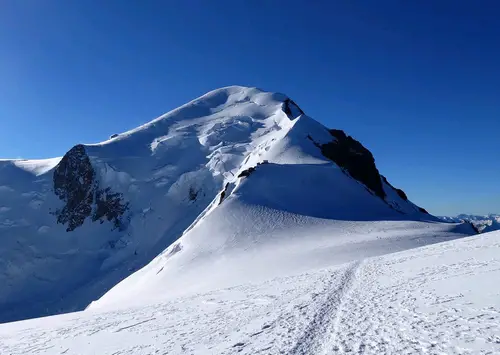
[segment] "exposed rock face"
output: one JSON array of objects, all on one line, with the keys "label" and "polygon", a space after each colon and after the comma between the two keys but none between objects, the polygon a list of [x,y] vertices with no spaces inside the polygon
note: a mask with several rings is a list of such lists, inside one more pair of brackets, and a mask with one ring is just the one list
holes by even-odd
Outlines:
[{"label": "exposed rock face", "polygon": [[72,231],[81,226],[89,216],[94,221],[101,220],[101,224],[105,220],[112,221],[115,228],[122,228],[121,217],[128,208],[128,203],[124,203],[121,194],[112,192],[110,188],[100,189],[93,167],[83,145],[77,145],[70,150],[62,159],[56,168],[53,176],[54,192],[65,204],[63,208],[55,212],[58,223],[67,225],[67,231]]},{"label": "exposed rock face", "polygon": [[189,188],[189,194],[188,192],[189,198],[189,200],[192,201],[196,201],[199,191],[195,190],[194,186]]},{"label": "exposed rock face", "polygon": [[256,169],[255,167],[251,167],[241,172],[238,176],[238,178],[245,177],[251,176],[249,175],[254,172]]},{"label": "exposed rock face", "polygon": [[344,169],[355,179],[361,182],[383,200],[386,195],[383,188],[381,180],[381,175],[376,167],[374,158],[370,151],[366,149],[363,145],[351,137],[346,135],[342,130],[330,129],[329,133],[337,139],[325,144],[319,145],[323,155],[334,162],[339,166]]},{"label": "exposed rock face", "polygon": [[395,189],[397,193],[403,200],[407,201],[408,199],[408,198],[404,191],[400,189],[397,188]]},{"label": "exposed rock face", "polygon": [[221,204],[226,196],[227,190],[229,186],[229,185],[227,182],[226,184],[223,191],[221,192],[219,201],[219,205]]},{"label": "exposed rock face", "polygon": [[123,203],[122,194],[118,193],[112,192],[109,187],[103,190],[97,189],[95,193],[95,210],[92,216],[92,221],[100,220],[102,224],[106,220],[112,222],[115,228],[122,229],[125,227],[121,218],[128,209],[128,203]]},{"label": "exposed rock face", "polygon": [[[390,187],[394,189],[399,196],[401,198],[406,201],[408,201],[408,198],[406,194],[403,190],[400,189],[395,187],[390,183],[389,182],[385,176],[381,176],[385,183],[389,185]],[[425,213],[427,213],[426,211]]]},{"label": "exposed rock face", "polygon": [[288,117],[288,118],[292,120],[296,118],[304,113],[300,107],[292,100],[290,99],[286,99],[283,104],[283,111]]},{"label": "exposed rock face", "polygon": [[429,214],[429,212],[425,209],[421,207],[418,207],[419,211],[426,214]]},{"label": "exposed rock face", "polygon": [[57,223],[63,224],[67,224],[67,231],[71,231],[83,224],[85,219],[91,215],[95,189],[95,173],[92,167],[83,145],[77,145],[67,152],[58,165],[54,172],[53,178],[55,194],[59,197],[59,199],[65,202],[65,206],[60,210],[56,211]]}]

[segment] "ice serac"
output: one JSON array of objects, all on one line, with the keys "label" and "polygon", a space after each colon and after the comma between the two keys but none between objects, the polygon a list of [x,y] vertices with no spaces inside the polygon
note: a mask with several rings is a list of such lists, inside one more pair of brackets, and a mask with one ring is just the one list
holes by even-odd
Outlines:
[{"label": "ice serac", "polygon": [[[238,283],[242,278],[259,279],[323,265],[312,265],[320,252],[339,263],[359,256],[359,249],[367,254],[402,249],[473,233],[469,225],[442,223],[412,203],[402,191],[394,188],[380,174],[368,149],[342,131],[328,129],[310,117],[286,95],[240,86],[231,86],[210,92],[133,130],[111,135],[109,140],[95,144],[76,145],[60,159],[37,161],[0,161],[0,283],[5,286],[0,289],[0,322],[82,309],[113,288],[98,304],[121,303],[144,294],[171,296],[219,286],[222,279],[228,285]],[[367,230],[378,230],[377,239],[353,252],[338,254],[339,248],[347,248],[346,240],[357,245],[366,239]]]}]

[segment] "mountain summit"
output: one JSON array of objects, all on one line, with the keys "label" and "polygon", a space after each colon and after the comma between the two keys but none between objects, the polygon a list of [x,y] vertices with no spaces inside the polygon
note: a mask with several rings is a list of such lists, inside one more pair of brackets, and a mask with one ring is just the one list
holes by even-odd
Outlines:
[{"label": "mountain summit", "polygon": [[[239,86],[231,86],[210,92],[144,125],[98,144],[76,145],[61,158],[42,160],[0,160],[0,280],[0,322],[82,309],[138,269],[150,264],[121,283],[95,305],[130,299],[154,284],[160,293],[178,294],[218,284],[233,284],[244,275],[257,278],[263,274],[249,271],[272,266],[271,260],[282,263],[267,275],[280,274],[282,270],[295,268],[284,261],[293,259],[285,251],[301,254],[295,247],[298,240],[307,240],[311,231],[320,231],[321,241],[308,241],[310,248],[328,250],[333,231],[342,230],[356,242],[368,227],[388,237],[387,230],[398,230],[398,239],[405,234],[404,229],[425,230],[428,235],[473,234],[471,226],[438,223],[438,219],[412,203],[403,191],[394,187],[379,173],[372,155],[362,144],[340,130],[328,129],[305,114],[297,104],[285,95]],[[417,246],[420,241],[405,241],[405,247]],[[205,278],[192,279],[205,269]],[[232,268],[230,276],[220,268]],[[242,255],[246,263],[235,262]],[[391,244],[395,250],[404,247]]]}]

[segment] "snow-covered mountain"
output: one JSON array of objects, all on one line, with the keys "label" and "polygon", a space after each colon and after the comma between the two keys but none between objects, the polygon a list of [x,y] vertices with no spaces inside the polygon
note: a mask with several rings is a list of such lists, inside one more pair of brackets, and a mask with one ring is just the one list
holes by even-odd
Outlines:
[{"label": "snow-covered mountain", "polygon": [[440,216],[439,218],[445,221],[455,223],[459,223],[465,221],[472,223],[479,232],[484,233],[500,230],[500,215],[496,214],[482,215],[460,214],[454,217],[446,216]]},{"label": "snow-covered mountain", "polygon": [[119,283],[90,308],[118,306],[199,292],[249,281],[256,282],[374,255],[411,248],[475,233],[468,224],[443,223],[409,201],[404,192],[392,186],[378,171],[372,154],[358,142],[340,130],[328,129],[308,116],[287,96],[251,88],[233,86],[213,91],[142,126],[97,144],[76,145],[61,158],[36,161],[0,160],[0,284],[0,322],[82,309]]}]

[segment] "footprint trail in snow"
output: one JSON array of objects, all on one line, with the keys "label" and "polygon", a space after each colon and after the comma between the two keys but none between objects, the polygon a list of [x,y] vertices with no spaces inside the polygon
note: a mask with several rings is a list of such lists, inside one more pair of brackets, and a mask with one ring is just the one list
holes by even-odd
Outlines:
[{"label": "footprint trail in snow", "polygon": [[0,354],[7,354],[166,354],[461,354],[500,354],[500,286],[492,281],[500,278],[500,233],[492,234],[452,241],[298,275],[277,278],[264,282],[244,285],[202,293],[136,308],[118,309],[111,311],[90,311],[0,325]]}]

